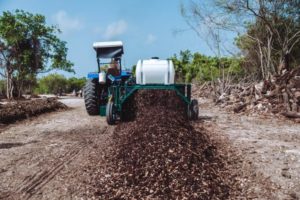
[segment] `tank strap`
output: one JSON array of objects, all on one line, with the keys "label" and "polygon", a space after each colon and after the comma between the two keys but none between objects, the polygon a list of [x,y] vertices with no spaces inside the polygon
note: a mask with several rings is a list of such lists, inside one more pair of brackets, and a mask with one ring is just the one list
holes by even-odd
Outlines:
[{"label": "tank strap", "polygon": [[145,84],[143,82],[143,60],[141,60],[141,84]]},{"label": "tank strap", "polygon": [[170,82],[170,60],[169,59],[167,60],[168,64],[168,74],[166,75],[168,75],[167,79],[169,84]]}]

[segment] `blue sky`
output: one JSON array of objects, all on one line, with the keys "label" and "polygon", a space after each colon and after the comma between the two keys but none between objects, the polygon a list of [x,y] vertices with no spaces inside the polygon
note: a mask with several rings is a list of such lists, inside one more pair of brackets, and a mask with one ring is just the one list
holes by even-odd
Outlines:
[{"label": "blue sky", "polygon": [[[194,52],[200,52],[207,55],[212,55],[212,53],[203,41],[192,31],[186,31],[178,34],[174,34],[175,30],[189,28],[180,14],[180,6],[181,0],[88,0],[84,1],[80,0],[0,0],[0,12],[8,10],[22,9],[29,12],[42,14],[46,16],[48,25],[58,25],[63,32],[59,37],[63,40],[67,42],[68,52],[68,57],[75,65],[76,76],[80,77],[85,76],[88,72],[96,70],[96,64],[95,53],[92,47],[92,43],[96,41],[121,40],[124,42],[124,50],[123,63],[126,67],[130,67],[135,64],[139,59],[143,59],[155,56],[162,58],[167,58],[180,51],[188,49]],[[63,73],[67,76],[73,76],[73,74]]]}]

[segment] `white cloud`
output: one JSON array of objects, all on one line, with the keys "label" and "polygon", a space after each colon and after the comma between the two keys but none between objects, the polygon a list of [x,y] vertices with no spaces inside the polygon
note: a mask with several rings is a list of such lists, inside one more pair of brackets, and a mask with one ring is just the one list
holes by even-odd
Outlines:
[{"label": "white cloud", "polygon": [[102,34],[103,33],[103,29],[100,27],[96,27],[93,29],[93,33],[98,34]]},{"label": "white cloud", "polygon": [[157,39],[157,37],[155,35],[151,34],[149,34],[146,39],[146,44],[153,44]]},{"label": "white cloud", "polygon": [[78,19],[69,17],[65,10],[59,10],[53,17],[54,21],[57,23],[62,32],[66,34],[74,30],[80,30],[82,27],[82,22]]},{"label": "white cloud", "polygon": [[116,22],[114,22],[108,25],[104,33],[104,38],[107,39],[112,39],[113,37],[121,35],[126,32],[126,31],[128,27],[128,25],[126,21],[124,20],[120,20]]}]

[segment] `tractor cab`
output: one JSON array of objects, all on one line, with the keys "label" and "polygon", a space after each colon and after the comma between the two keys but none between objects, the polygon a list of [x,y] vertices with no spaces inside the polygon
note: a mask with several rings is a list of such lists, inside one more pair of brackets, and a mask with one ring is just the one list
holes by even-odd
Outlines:
[{"label": "tractor cab", "polygon": [[94,78],[98,79],[99,83],[102,84],[106,84],[107,81],[112,82],[120,81],[128,79],[131,75],[131,73],[122,70],[122,64],[121,59],[124,52],[123,48],[123,44],[122,41],[110,41],[108,42],[95,42],[93,45],[94,50],[96,51],[96,55],[98,68],[98,72],[96,73],[89,73],[88,76],[89,79],[94,79]]}]

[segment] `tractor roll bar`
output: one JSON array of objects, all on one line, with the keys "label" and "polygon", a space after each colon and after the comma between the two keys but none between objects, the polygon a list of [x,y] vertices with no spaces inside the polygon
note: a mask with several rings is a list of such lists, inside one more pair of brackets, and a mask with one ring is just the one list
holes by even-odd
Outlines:
[{"label": "tractor roll bar", "polygon": [[112,58],[119,62],[120,68],[121,66],[121,58],[124,52],[123,48],[123,44],[122,41],[110,41],[106,42],[97,42],[93,43],[93,48],[95,49],[97,58],[98,70],[100,73],[100,67],[101,63],[100,60],[101,58],[108,59]]}]

